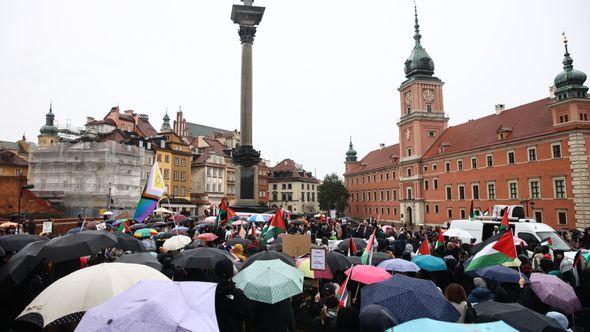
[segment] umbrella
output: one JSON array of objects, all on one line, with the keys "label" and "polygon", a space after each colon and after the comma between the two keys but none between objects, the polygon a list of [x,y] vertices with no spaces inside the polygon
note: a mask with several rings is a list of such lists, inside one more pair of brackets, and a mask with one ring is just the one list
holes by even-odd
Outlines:
[{"label": "umbrella", "polygon": [[128,220],[127,218],[124,218],[117,220],[112,223],[113,226],[116,226],[122,223],[123,222],[127,222]]},{"label": "umbrella", "polygon": [[113,298],[89,310],[84,316],[77,327],[76,331],[148,331],[152,330],[163,331],[191,331],[214,332],[219,331],[215,310],[215,298],[216,284],[201,282],[181,282],[151,281],[142,281]]},{"label": "umbrella", "polygon": [[102,214],[105,215],[109,215],[107,216],[113,215],[115,214],[111,211],[106,211]]},{"label": "umbrella", "polygon": [[382,262],[387,260],[392,259],[392,256],[384,252],[373,252],[371,263],[374,266],[376,266]]},{"label": "umbrella", "polygon": [[182,226],[177,226],[173,228],[172,227],[171,231],[183,231],[185,232],[189,230],[189,228]]},{"label": "umbrella", "polygon": [[415,263],[402,259],[397,258],[393,259],[385,260],[377,266],[388,271],[402,272],[417,272],[421,269]]},{"label": "umbrella", "polygon": [[159,214],[167,213],[168,214],[172,214],[173,212],[169,210],[162,207],[156,209],[152,212]]},{"label": "umbrella", "polygon": [[276,303],[293,296],[301,293],[303,289],[303,284],[304,274],[299,270],[285,263],[278,259],[273,260],[259,260],[239,272],[233,279],[237,287],[243,290],[246,296],[251,300],[272,304]]},{"label": "umbrella", "polygon": [[157,240],[165,240],[177,235],[176,232],[169,231],[167,232],[161,232],[154,236],[154,239]]},{"label": "umbrella", "polygon": [[19,284],[34,270],[36,266],[41,260],[38,254],[41,249],[47,241],[37,241],[29,243],[25,246],[9,259],[4,266],[0,269],[0,290],[7,290]]},{"label": "umbrella", "polygon": [[239,219],[241,220],[237,220],[233,222],[232,221],[230,225],[233,226],[241,226],[249,224],[249,222],[245,220],[243,220]]},{"label": "umbrella", "polygon": [[143,265],[123,263],[103,263],[78,270],[54,282],[36,297],[24,310],[19,316],[19,319],[26,315],[36,314],[41,316],[39,323],[44,327],[62,317],[75,313],[86,311],[112,298],[132,286],[140,280],[164,280],[171,282],[166,276],[152,268]]},{"label": "umbrella", "polygon": [[102,231],[85,231],[79,233],[63,235],[55,238],[45,243],[39,254],[40,256],[56,263],[89,255],[93,255],[106,248],[113,247],[117,244],[117,237],[110,233]]},{"label": "umbrella", "polygon": [[157,235],[158,233],[158,231],[152,228],[144,228],[135,231],[133,236],[137,238],[145,238]]},{"label": "umbrella", "polygon": [[174,265],[180,268],[197,269],[208,269],[213,270],[217,262],[218,262],[226,259],[233,263],[233,257],[227,252],[220,249],[212,248],[197,248],[185,250],[176,257],[173,261]]},{"label": "umbrella", "polygon": [[443,295],[432,281],[413,278],[401,274],[397,274],[387,280],[363,287],[361,291],[361,309],[371,304],[375,304],[380,305],[388,309],[397,319],[401,323],[420,318],[429,318],[446,321],[455,322],[461,315],[449,301]]},{"label": "umbrella", "polygon": [[160,272],[162,268],[162,264],[157,260],[156,255],[148,252],[142,252],[140,253],[124,254],[114,261],[116,262],[123,263],[130,263],[146,265],[155,269]]},{"label": "umbrella", "polygon": [[417,255],[412,258],[412,262],[413,262],[419,267],[424,270],[431,272],[438,271],[443,271],[447,269],[445,261],[441,258],[430,255]]},{"label": "umbrella", "polygon": [[146,250],[142,242],[128,234],[119,231],[115,231],[111,233],[117,237],[118,243],[114,247],[126,251],[131,251],[142,252]]},{"label": "umbrella", "polygon": [[[364,239],[360,238],[353,238],[353,240],[356,246],[359,251],[363,250],[366,246],[366,243]],[[348,252],[349,248],[349,239],[343,239],[337,246],[338,248],[344,252]]]},{"label": "umbrella", "polygon": [[130,230],[137,230],[145,228],[148,228],[148,225],[145,223],[137,223],[130,226],[129,225]]},{"label": "umbrella", "polygon": [[493,301],[484,301],[473,306],[476,312],[475,323],[482,323],[502,320],[507,324],[519,331],[526,332],[534,332],[543,331],[544,328],[549,327],[561,328],[557,321],[525,307],[517,303],[501,303]]},{"label": "umbrella", "polygon": [[269,216],[262,214],[254,214],[247,219],[249,220],[247,221],[256,223],[261,222],[267,222],[270,218]]},{"label": "umbrella", "polygon": [[542,302],[554,308],[559,309],[568,314],[571,314],[580,310],[581,310],[581,304],[574,290],[570,285],[553,275],[538,273],[532,273],[530,279],[531,283],[530,287],[536,294]]},{"label": "umbrella", "polygon": [[154,223],[154,227],[159,227],[166,226],[167,224],[167,222],[163,221],[158,221]]},{"label": "umbrella", "polygon": [[362,265],[361,257],[357,256],[345,256],[348,261],[353,265]]},{"label": "umbrella", "polygon": [[324,270],[311,270],[310,261],[310,257],[300,258],[296,260],[296,265],[298,269],[304,273],[304,277],[314,279],[327,279],[331,280],[334,277],[332,273],[329,268]]},{"label": "umbrella", "polygon": [[197,238],[207,241],[213,241],[217,239],[218,238],[217,235],[216,235],[212,233],[205,233],[197,235]]},{"label": "umbrella", "polygon": [[18,224],[14,222],[5,222],[1,224],[0,223],[0,228],[17,227]]},{"label": "umbrella", "polygon": [[101,221],[91,220],[93,221],[85,222],[83,226],[85,229],[94,230],[96,229],[96,225],[103,222],[101,219]]},{"label": "umbrella", "polygon": [[395,332],[405,332],[428,331],[433,331],[466,332],[519,332],[502,321],[476,324],[467,324],[446,322],[425,318],[424,318],[414,320],[395,326]]},{"label": "umbrella", "polygon": [[327,262],[327,264],[333,272],[342,272],[346,270],[352,266],[352,264],[347,258],[347,257],[342,254],[333,251],[329,251],[326,256]]},{"label": "umbrella", "polygon": [[347,275],[352,272],[350,279],[367,285],[383,281],[392,277],[392,275],[385,270],[380,268],[369,265],[356,265],[345,271]]},{"label": "umbrella", "polygon": [[226,244],[233,246],[237,244],[240,244],[245,248],[249,247],[251,245],[252,241],[248,239],[238,238],[234,238],[226,241]]},{"label": "umbrella", "polygon": [[475,270],[474,273],[479,276],[487,280],[492,281],[502,282],[509,283],[518,283],[520,278],[524,278],[527,283],[529,279],[521,273],[513,269],[500,265],[494,265]]},{"label": "umbrella", "polygon": [[186,216],[182,215],[173,215],[171,219],[176,222],[179,222],[183,221],[187,219]]},{"label": "umbrella", "polygon": [[249,266],[253,263],[258,260],[271,260],[278,259],[291,266],[296,267],[296,261],[290,256],[281,252],[277,251],[270,250],[268,251],[263,251],[255,254],[251,256],[242,264],[241,269],[242,270]]},{"label": "umbrella", "polygon": [[178,250],[184,248],[184,247],[192,242],[191,238],[185,235],[177,235],[168,239],[164,242],[163,247],[168,250]]},{"label": "umbrella", "polygon": [[0,236],[0,247],[7,251],[19,251],[28,244],[33,242],[40,241],[47,241],[47,238],[35,235],[23,234],[14,234],[8,235]]},{"label": "umbrella", "polygon": [[1,247],[0,248],[0,257],[4,257],[6,253],[4,249]]},{"label": "umbrella", "polygon": [[474,236],[469,232],[468,231],[456,228],[453,228],[448,230],[443,233],[444,236],[453,237],[457,237],[468,241],[472,238],[474,238]]},{"label": "umbrella", "polygon": [[198,222],[196,223],[201,224],[215,224],[217,220],[217,217],[213,216],[209,216],[211,217],[206,217],[205,219]]},{"label": "umbrella", "polygon": [[85,228],[79,227],[74,227],[76,228],[72,228],[68,230],[66,234],[71,234],[80,232],[86,230]]}]

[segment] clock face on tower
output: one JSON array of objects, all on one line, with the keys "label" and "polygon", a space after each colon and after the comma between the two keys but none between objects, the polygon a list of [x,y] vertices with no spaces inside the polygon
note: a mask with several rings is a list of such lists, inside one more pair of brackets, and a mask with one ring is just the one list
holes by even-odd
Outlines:
[{"label": "clock face on tower", "polygon": [[406,104],[408,104],[409,105],[411,101],[411,92],[409,91],[405,93],[405,98]]},{"label": "clock face on tower", "polygon": [[429,103],[433,102],[433,101],[435,97],[434,92],[432,89],[424,89],[423,92],[423,97],[424,101],[428,102]]}]

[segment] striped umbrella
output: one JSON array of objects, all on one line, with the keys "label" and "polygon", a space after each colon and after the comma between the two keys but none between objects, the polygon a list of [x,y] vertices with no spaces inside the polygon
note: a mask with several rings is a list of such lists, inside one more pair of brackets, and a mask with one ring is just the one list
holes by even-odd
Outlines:
[{"label": "striped umbrella", "polygon": [[152,228],[142,228],[144,229],[140,229],[134,232],[134,237],[139,238],[144,238],[154,236],[158,234],[158,231]]}]

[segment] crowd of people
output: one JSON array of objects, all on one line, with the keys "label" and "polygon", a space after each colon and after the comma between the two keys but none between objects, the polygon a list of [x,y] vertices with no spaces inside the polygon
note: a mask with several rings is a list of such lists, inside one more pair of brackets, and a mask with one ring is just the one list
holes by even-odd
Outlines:
[{"label": "crowd of people", "polygon": [[[361,306],[362,284],[348,279],[345,271],[333,271],[333,279],[305,279],[302,293],[274,304],[249,300],[232,280],[237,270],[248,263],[249,257],[264,251],[281,251],[281,236],[268,240],[262,238],[264,224],[242,223],[237,226],[230,223],[220,225],[187,219],[180,222],[162,222],[149,225],[159,231],[158,235],[141,238],[145,250],[153,252],[162,266],[161,272],[173,281],[205,281],[218,283],[215,304],[220,331],[310,331],[315,332],[338,331],[388,331],[400,323],[397,317],[385,308],[378,305]],[[555,320],[561,327],[546,330],[577,330],[590,329],[590,321],[587,314],[590,303],[590,271],[584,258],[570,259],[560,250],[553,250],[547,245],[539,245],[533,248],[521,245],[516,246],[519,263],[518,269],[527,278],[534,272],[555,275],[574,288],[583,309],[572,314],[543,303],[522,278],[512,282],[500,282],[480,277],[465,271],[466,263],[477,247],[473,240],[466,244],[458,238],[444,238],[444,245],[436,245],[443,230],[439,227],[421,227],[411,230],[403,226],[382,225],[374,221],[357,222],[349,219],[314,218],[310,216],[287,222],[286,234],[308,234],[312,243],[348,257],[351,266],[359,263],[349,256],[361,256],[362,250],[351,253],[351,249],[337,244],[351,242],[349,237],[367,240],[373,235],[374,241],[373,265],[388,259],[399,258],[411,262],[424,241],[428,240],[431,255],[444,259],[446,270],[431,272],[423,269],[417,272],[402,272],[408,276],[432,281],[459,313],[458,323],[476,323],[474,305],[491,300],[501,303],[516,303]],[[1,301],[2,330],[31,330],[31,325],[21,325],[14,320],[37,295],[56,280],[84,267],[114,261],[124,253],[123,249],[112,248],[103,250],[93,255],[55,264],[45,259],[19,285],[0,284],[0,293],[11,301]],[[222,260],[209,269],[178,268],[173,261],[184,250],[202,247],[220,248],[233,256],[233,262]],[[590,237],[588,230],[580,231],[575,230],[566,236],[574,251],[590,249]],[[180,250],[168,250],[163,246],[164,240],[176,234],[183,234],[194,240]],[[0,272],[9,259],[14,252],[6,251],[0,262]],[[340,289],[346,283],[348,299],[343,302]],[[113,232],[117,228],[107,223],[106,232]],[[201,234],[215,234],[210,239],[202,239]],[[71,329],[76,325],[69,325],[61,329]],[[236,243],[237,238],[248,240]]]}]

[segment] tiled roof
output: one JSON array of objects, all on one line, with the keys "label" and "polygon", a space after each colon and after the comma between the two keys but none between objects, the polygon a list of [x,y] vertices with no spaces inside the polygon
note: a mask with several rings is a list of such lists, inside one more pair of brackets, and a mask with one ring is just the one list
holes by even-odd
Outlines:
[{"label": "tiled roof", "polygon": [[[554,131],[552,119],[552,112],[548,105],[553,101],[550,97],[533,102],[510,109],[505,110],[498,115],[494,114],[451,127],[445,130],[442,134],[424,154],[422,158],[428,158],[470,150],[522,139]],[[503,140],[498,140],[498,129],[502,127],[511,129],[510,134]],[[445,146],[444,153],[439,153],[441,144]]]},{"label": "tiled roof", "polygon": [[293,160],[289,159],[285,159],[278,163],[274,167],[268,168],[271,175],[271,183],[273,178],[278,180],[291,179],[304,179],[317,181],[312,175],[311,173],[306,171],[298,166]]},{"label": "tiled roof", "polygon": [[4,141],[0,141],[0,148],[4,148],[8,150],[19,150],[19,144],[16,142]]},{"label": "tiled roof", "polygon": [[207,138],[203,138],[204,141],[215,150],[216,154],[221,155],[225,155],[224,149],[226,149],[225,145],[222,144],[222,143],[215,139]]},{"label": "tiled roof", "polygon": [[0,148],[0,164],[4,165],[15,166],[28,166],[28,164],[26,161],[19,157],[15,154],[4,148]]},{"label": "tiled roof", "polygon": [[190,136],[193,137],[204,136],[208,136],[214,133],[220,133],[225,135],[228,134],[228,135],[234,133],[231,131],[213,127],[192,123],[190,122],[186,122],[186,128],[189,133]]},{"label": "tiled roof", "polygon": [[399,144],[393,144],[370,152],[364,157],[360,161],[361,166],[362,164],[362,169],[355,169],[352,171],[365,171],[391,165],[394,160],[399,157]]},{"label": "tiled roof", "polygon": [[153,126],[147,121],[139,117],[138,121],[137,126],[144,136],[148,137],[150,136],[154,136],[158,134],[157,130],[155,130]]}]

